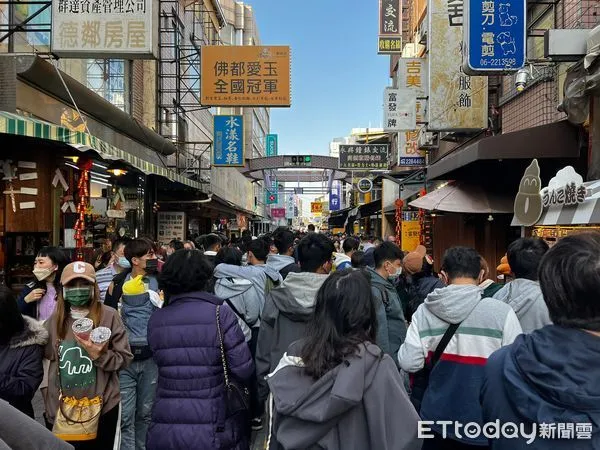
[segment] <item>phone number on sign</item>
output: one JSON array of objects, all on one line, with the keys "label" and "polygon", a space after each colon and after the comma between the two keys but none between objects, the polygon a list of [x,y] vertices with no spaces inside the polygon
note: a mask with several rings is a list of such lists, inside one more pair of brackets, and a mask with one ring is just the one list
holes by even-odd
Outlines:
[{"label": "phone number on sign", "polygon": [[483,57],[480,61],[480,65],[484,67],[514,67],[517,62],[515,58],[509,58],[487,59],[483,59]]}]

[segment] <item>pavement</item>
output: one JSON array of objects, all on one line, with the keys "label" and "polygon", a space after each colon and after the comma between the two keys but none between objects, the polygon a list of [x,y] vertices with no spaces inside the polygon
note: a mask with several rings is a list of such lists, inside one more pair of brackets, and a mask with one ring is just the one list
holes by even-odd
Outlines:
[{"label": "pavement", "polygon": [[[43,418],[44,407],[43,398],[39,389],[33,399],[33,405],[34,409],[35,419],[43,425],[46,426]],[[253,432],[252,436],[251,445],[251,450],[264,450],[264,444],[266,437],[266,427],[262,427],[264,429],[258,432]]]}]

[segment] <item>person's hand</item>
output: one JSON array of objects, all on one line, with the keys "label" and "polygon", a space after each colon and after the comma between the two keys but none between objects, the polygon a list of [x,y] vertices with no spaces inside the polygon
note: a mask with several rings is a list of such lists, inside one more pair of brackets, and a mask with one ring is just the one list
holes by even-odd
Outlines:
[{"label": "person's hand", "polygon": [[45,290],[41,288],[38,288],[33,290],[27,295],[26,295],[24,299],[26,303],[30,303],[33,302],[38,301],[44,296],[45,292]]},{"label": "person's hand", "polygon": [[85,349],[92,360],[98,359],[106,350],[109,341],[107,341],[102,344],[97,344],[91,341],[89,338],[86,340],[81,339],[76,333],[74,335],[78,343]]}]

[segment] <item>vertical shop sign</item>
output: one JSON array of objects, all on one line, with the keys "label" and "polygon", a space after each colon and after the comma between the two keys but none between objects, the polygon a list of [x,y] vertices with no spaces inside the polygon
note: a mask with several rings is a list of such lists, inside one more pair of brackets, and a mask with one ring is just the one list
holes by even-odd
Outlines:
[{"label": "vertical shop sign", "polygon": [[402,9],[400,0],[379,0],[379,27],[378,50],[378,54],[402,54]]},{"label": "vertical shop sign", "polygon": [[526,0],[465,0],[464,47],[465,51],[464,68],[467,73],[476,74],[499,72],[514,72],[525,66],[526,58],[526,12],[527,4]]},{"label": "vertical shop sign", "polygon": [[213,166],[228,166],[235,167],[244,166],[244,140],[243,119],[243,115],[214,115],[214,133]]},{"label": "vertical shop sign", "polygon": [[53,0],[52,5],[52,52],[61,57],[72,58],[93,58],[104,57],[109,58],[148,59],[158,57],[158,0]]},{"label": "vertical shop sign", "polygon": [[488,110],[487,97],[488,92],[487,77],[471,77],[463,71],[461,59],[458,55],[463,55],[463,41],[462,37],[463,23],[463,0],[431,0],[428,7],[429,33],[429,100],[427,109],[428,121],[428,131],[439,131],[479,130],[487,127]]},{"label": "vertical shop sign", "polygon": [[416,93],[409,89],[398,89],[387,87],[384,91],[384,130],[390,132],[412,130],[416,129]]},{"label": "vertical shop sign", "polygon": [[425,98],[428,94],[428,76],[427,58],[401,58],[398,63],[398,68],[396,78],[398,88],[414,90],[418,98]]},{"label": "vertical shop sign", "polygon": [[268,157],[273,156],[277,156],[278,152],[278,135],[276,134],[267,134],[266,137],[266,156]]},{"label": "vertical shop sign", "polygon": [[398,165],[411,167],[420,166],[425,166],[425,153],[419,149],[418,140],[419,134],[419,130],[413,130],[409,131],[398,132]]},{"label": "vertical shop sign", "polygon": [[329,210],[332,211],[337,211],[341,209],[340,200],[340,189],[339,182],[335,182],[332,186],[331,191],[329,195]]},{"label": "vertical shop sign", "polygon": [[278,187],[276,178],[269,177],[270,185],[266,184],[265,193],[265,204],[267,205],[278,204]]},{"label": "vertical shop sign", "polygon": [[295,207],[296,203],[295,196],[294,194],[289,194],[288,197],[286,204],[286,218],[289,219],[293,219],[295,216]]}]

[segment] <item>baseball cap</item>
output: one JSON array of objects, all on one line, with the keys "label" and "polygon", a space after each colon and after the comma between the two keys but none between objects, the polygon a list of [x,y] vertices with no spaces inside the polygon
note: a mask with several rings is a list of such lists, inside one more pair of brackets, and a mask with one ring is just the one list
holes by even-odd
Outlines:
[{"label": "baseball cap", "polygon": [[61,284],[65,285],[75,279],[80,278],[84,279],[95,284],[96,280],[96,273],[94,268],[91,264],[80,261],[76,261],[67,265],[64,269],[61,276]]},{"label": "baseball cap", "polygon": [[420,244],[414,251],[409,253],[405,256],[403,260],[403,264],[404,268],[407,273],[412,275],[421,272],[423,267],[423,259],[426,257],[427,251],[425,247]]}]

